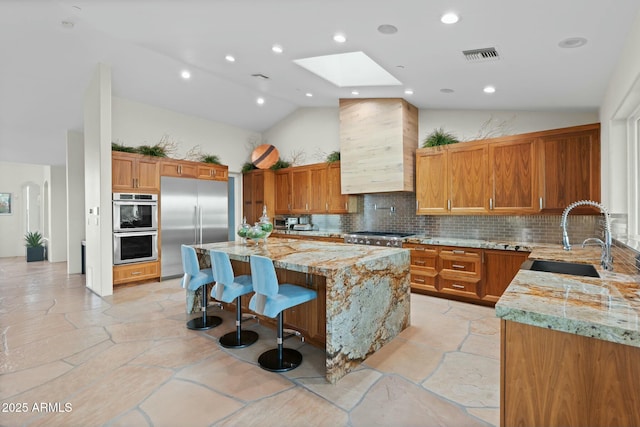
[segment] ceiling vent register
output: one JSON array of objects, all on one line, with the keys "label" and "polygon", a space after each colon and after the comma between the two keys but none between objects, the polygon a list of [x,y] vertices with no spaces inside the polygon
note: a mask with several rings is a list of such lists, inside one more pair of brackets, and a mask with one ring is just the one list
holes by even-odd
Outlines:
[{"label": "ceiling vent register", "polygon": [[501,59],[495,47],[488,47],[490,48],[485,48],[469,50],[466,50],[462,52],[464,56],[468,62],[479,62],[492,60],[496,60]]}]

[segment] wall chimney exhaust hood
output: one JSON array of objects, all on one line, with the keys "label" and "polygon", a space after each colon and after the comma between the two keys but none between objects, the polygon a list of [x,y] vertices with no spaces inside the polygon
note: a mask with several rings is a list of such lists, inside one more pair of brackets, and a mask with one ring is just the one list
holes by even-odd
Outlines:
[{"label": "wall chimney exhaust hood", "polygon": [[418,109],[403,99],[399,98],[375,98],[373,99],[340,99],[339,109],[340,119],[341,187],[343,194],[355,194],[406,191],[415,192],[415,152],[418,147]]}]

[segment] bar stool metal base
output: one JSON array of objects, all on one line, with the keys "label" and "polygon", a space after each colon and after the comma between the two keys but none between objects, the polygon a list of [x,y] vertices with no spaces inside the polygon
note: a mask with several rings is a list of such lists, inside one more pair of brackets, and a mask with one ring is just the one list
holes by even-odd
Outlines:
[{"label": "bar stool metal base", "polygon": [[198,317],[188,321],[186,325],[188,329],[195,330],[206,330],[214,328],[222,323],[222,319],[217,316],[207,316],[205,317]]},{"label": "bar stool metal base", "polygon": [[242,348],[247,347],[253,344],[257,341],[259,336],[256,332],[248,330],[241,330],[239,337],[237,331],[230,332],[220,337],[219,342],[222,347],[229,348]]},{"label": "bar stool metal base", "polygon": [[284,372],[292,370],[298,367],[302,361],[302,354],[297,350],[289,348],[282,348],[282,358],[279,357],[279,349],[275,348],[267,351],[261,354],[258,359],[259,365],[265,370],[273,372]]}]

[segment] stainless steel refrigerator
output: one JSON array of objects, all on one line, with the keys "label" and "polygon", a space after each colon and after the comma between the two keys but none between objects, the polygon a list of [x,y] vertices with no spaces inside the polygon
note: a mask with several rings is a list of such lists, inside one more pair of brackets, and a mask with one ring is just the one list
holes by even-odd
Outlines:
[{"label": "stainless steel refrigerator", "polygon": [[182,244],[198,244],[228,241],[228,182],[168,177],[161,177],[160,211],[161,253],[161,278],[167,278],[181,276],[183,271],[180,248]]}]

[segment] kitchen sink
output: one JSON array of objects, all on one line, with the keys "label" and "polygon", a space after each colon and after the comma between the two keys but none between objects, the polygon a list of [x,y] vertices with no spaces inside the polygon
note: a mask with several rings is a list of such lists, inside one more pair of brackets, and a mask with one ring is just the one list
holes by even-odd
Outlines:
[{"label": "kitchen sink", "polygon": [[600,277],[594,266],[590,264],[586,264],[563,262],[555,261],[536,260],[532,261],[526,261],[521,268],[536,271],[546,272],[592,277]]}]

